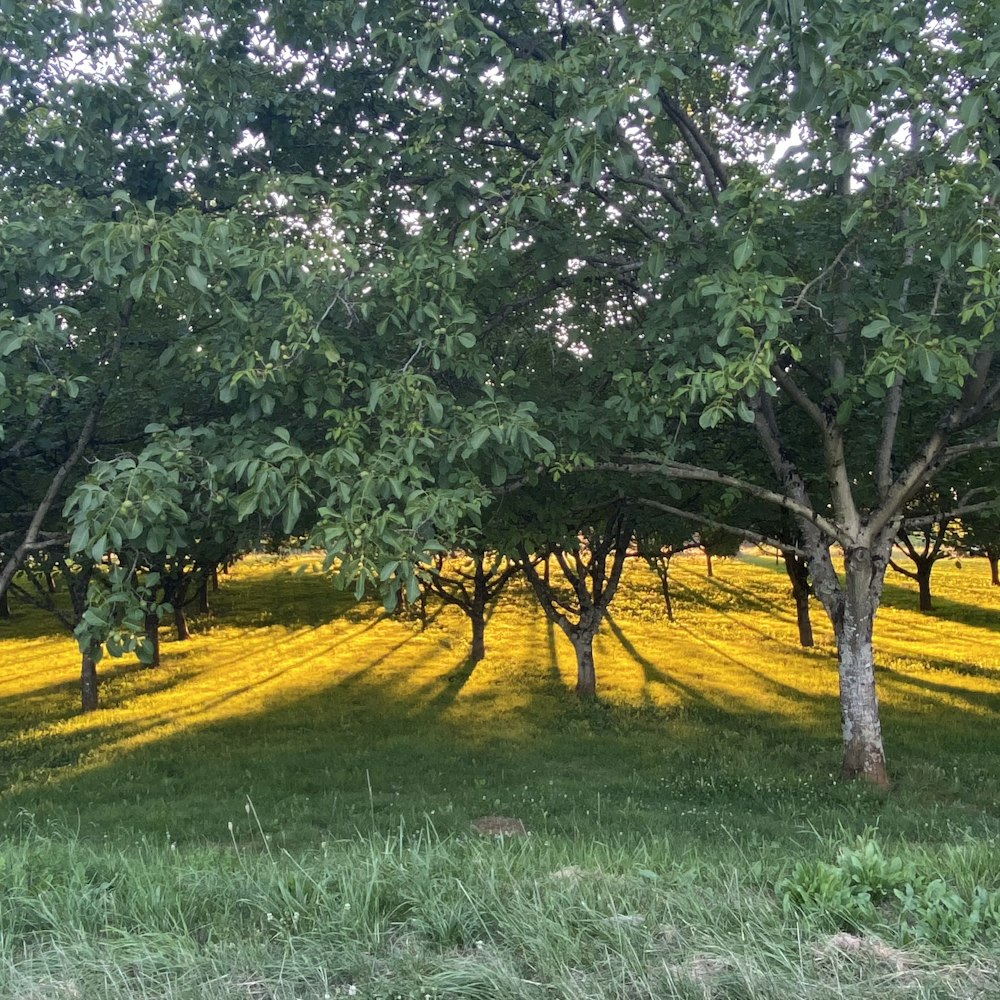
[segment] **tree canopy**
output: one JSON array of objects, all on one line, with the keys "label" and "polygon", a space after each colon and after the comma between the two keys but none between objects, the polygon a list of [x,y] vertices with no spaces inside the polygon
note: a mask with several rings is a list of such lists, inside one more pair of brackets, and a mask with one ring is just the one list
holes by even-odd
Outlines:
[{"label": "tree canopy", "polygon": [[[994,208],[1000,191],[1000,25],[982,0],[669,2],[555,0],[206,4],[3,4],[2,169],[0,175],[2,496],[18,497],[0,535],[0,591],[40,551],[63,544],[77,561],[94,562],[132,542],[169,557],[201,541],[182,496],[198,497],[267,532],[294,533],[326,550],[345,581],[419,588],[413,566],[476,535],[488,505],[550,477],[585,483],[595,469],[674,509],[683,482],[701,483],[715,511],[739,510],[736,494],[792,517],[794,544],[838,635],[846,774],[886,783],[871,641],[886,568],[911,500],[944,469],[995,449],[1000,367],[996,354],[1000,253]],[[106,638],[92,617],[80,640],[94,648]],[[957,493],[953,514],[990,505]],[[847,578],[836,575],[830,547],[843,550]]]}]

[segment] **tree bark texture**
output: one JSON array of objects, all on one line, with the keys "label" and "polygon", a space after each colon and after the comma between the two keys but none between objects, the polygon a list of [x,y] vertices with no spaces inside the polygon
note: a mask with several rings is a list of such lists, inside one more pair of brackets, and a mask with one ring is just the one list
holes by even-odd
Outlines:
[{"label": "tree bark texture", "polygon": [[656,570],[661,583],[661,589],[664,601],[665,614],[670,622],[674,622],[675,620],[672,603],[672,599],[670,587],[670,578],[669,574],[670,562],[669,558],[656,563]]},{"label": "tree bark texture", "polygon": [[150,661],[144,665],[151,668],[160,666],[159,618],[155,612],[150,612],[145,614],[144,619],[144,628],[146,643],[152,650],[152,657]]},{"label": "tree bark texture", "polygon": [[986,554],[989,562],[991,573],[991,584],[994,586],[1000,586],[1000,552],[988,550]]},{"label": "tree bark texture", "polygon": [[9,618],[11,613],[10,614],[9,596],[6,590],[0,595],[0,618]]},{"label": "tree bark texture", "polygon": [[84,713],[94,711],[98,708],[99,700],[98,692],[99,684],[97,673],[97,659],[94,651],[89,650],[82,653],[81,672],[81,708]]},{"label": "tree bark texture", "polygon": [[480,662],[485,656],[485,631],[486,627],[485,606],[479,605],[472,605],[468,612],[471,624],[472,634],[472,641],[469,662],[473,664]]},{"label": "tree bark texture", "polygon": [[208,597],[209,587],[209,578],[207,574],[202,580],[198,589],[198,611],[202,614],[209,614],[211,610]]},{"label": "tree bark texture", "polygon": [[186,641],[190,639],[191,635],[186,616],[183,606],[177,605],[174,611],[174,617],[178,641]]},{"label": "tree bark texture", "polygon": [[806,648],[814,647],[814,639],[810,611],[810,595],[808,561],[792,552],[786,551],[784,555],[784,563],[792,588],[792,593],[796,608],[796,614],[800,645]]},{"label": "tree bark texture", "polygon": [[184,610],[184,606],[187,601],[187,594],[191,579],[189,574],[179,571],[166,584],[163,595],[167,602],[173,606],[174,612],[174,625],[177,630],[177,642],[184,642],[192,637],[187,622],[187,615]]},{"label": "tree bark texture", "polygon": [[596,699],[596,671],[593,650],[594,633],[590,631],[579,631],[571,637],[577,661],[577,681],[575,692],[580,699],[591,700]]},{"label": "tree bark texture", "polygon": [[916,578],[918,585],[918,590],[919,610],[922,612],[929,612],[933,610],[932,596],[930,582],[933,565],[933,561],[922,562],[922,561],[916,564]]},{"label": "tree bark texture", "polygon": [[844,755],[841,775],[847,779],[862,778],[881,788],[889,787],[882,735],[878,699],[876,690],[873,645],[874,620],[877,612],[884,572],[874,565],[871,549],[860,547],[848,551],[845,560],[846,582],[841,614],[833,621],[837,642]]}]

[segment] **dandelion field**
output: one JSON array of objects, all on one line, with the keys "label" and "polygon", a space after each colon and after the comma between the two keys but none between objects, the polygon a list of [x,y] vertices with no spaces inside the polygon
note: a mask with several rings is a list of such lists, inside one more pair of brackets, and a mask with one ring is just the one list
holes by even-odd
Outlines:
[{"label": "dandelion field", "polygon": [[[717,561],[714,580],[696,557],[674,560],[675,624],[665,621],[654,578],[633,566],[596,644],[599,703],[576,702],[573,651],[517,586],[504,596],[487,628],[487,659],[469,670],[467,626],[458,611],[431,603],[427,625],[345,597],[298,560],[249,559],[234,568],[189,642],[176,642],[164,623],[161,668],[105,660],[99,713],[79,716],[75,643],[21,606],[0,631],[0,996],[23,997],[708,997],[1000,996],[1000,771],[1000,597],[978,560],[935,570],[936,612],[921,616],[908,580],[891,576],[876,628],[886,742],[895,788],[888,795],[835,781],[840,743],[832,637],[816,605],[816,648],[800,649],[784,570],[766,556]],[[528,836],[479,837],[469,825],[482,815],[517,818]]]}]

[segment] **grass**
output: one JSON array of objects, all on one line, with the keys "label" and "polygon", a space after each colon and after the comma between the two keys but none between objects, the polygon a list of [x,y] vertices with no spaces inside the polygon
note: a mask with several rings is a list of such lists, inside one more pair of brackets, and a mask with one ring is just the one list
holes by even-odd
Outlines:
[{"label": "grass", "polygon": [[[15,997],[581,997],[994,996],[1000,921],[998,713],[1000,706],[1000,598],[978,561],[936,570],[938,612],[921,616],[908,580],[891,578],[877,628],[886,743],[896,788],[888,795],[831,780],[839,761],[839,724],[831,633],[816,608],[817,649],[800,650],[784,571],[764,556],[717,561],[714,581],[697,558],[675,560],[676,625],[664,621],[654,580],[635,566],[597,643],[599,704],[584,706],[572,698],[575,664],[568,642],[548,626],[523,588],[510,591],[488,624],[488,658],[470,672],[466,624],[455,610],[432,605],[428,627],[349,600],[292,563],[253,558],[235,568],[187,644],[163,635],[162,668],[102,663],[102,712],[84,718],[76,713],[78,663],[72,641],[21,608],[0,631],[0,956],[0,995]],[[527,838],[481,839],[469,824],[483,814],[517,817],[530,832]]]}]

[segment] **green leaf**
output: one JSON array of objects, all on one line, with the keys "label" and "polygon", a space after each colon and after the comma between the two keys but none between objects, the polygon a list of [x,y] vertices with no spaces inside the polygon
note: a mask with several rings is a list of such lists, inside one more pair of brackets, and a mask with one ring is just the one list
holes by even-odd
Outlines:
[{"label": "green leaf", "polygon": [[834,176],[841,176],[852,168],[853,160],[853,153],[849,150],[845,150],[838,153],[832,158],[831,165],[831,171]]},{"label": "green leaf", "polygon": [[199,291],[206,292],[208,287],[206,276],[201,270],[192,264],[187,266],[185,270],[186,277],[191,285]]},{"label": "green leaf", "polygon": [[938,357],[923,346],[919,346],[916,350],[917,363],[922,377],[926,382],[932,384],[936,383],[940,364]]},{"label": "green leaf", "polygon": [[886,317],[880,317],[865,325],[861,331],[861,337],[868,339],[877,339],[886,329],[891,328],[892,324]]},{"label": "green leaf", "polygon": [[871,122],[871,117],[867,108],[856,104],[852,104],[849,109],[849,113],[853,129],[857,133],[864,132],[869,126]]},{"label": "green leaf", "polygon": [[477,451],[487,441],[490,436],[490,429],[487,427],[480,427],[470,436],[468,444],[468,449],[471,453]]},{"label": "green leaf", "polygon": [[434,49],[430,43],[422,39],[417,45],[417,62],[420,69],[425,73],[429,71],[432,58],[434,54]]},{"label": "green leaf", "polygon": [[505,483],[507,478],[507,471],[505,466],[501,462],[495,461],[491,463],[491,472],[490,476],[492,485],[499,487]]},{"label": "green leaf", "polygon": [[755,249],[752,237],[748,234],[742,242],[738,245],[734,251],[733,257],[734,267],[740,271],[749,260],[753,254]]}]

